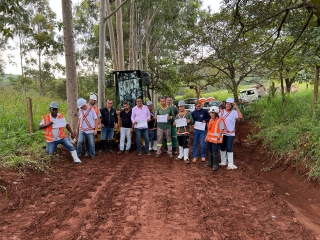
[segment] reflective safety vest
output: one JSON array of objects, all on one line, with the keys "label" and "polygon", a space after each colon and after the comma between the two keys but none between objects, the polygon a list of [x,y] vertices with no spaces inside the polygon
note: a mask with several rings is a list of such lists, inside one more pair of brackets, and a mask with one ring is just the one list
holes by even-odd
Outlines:
[{"label": "reflective safety vest", "polygon": [[[179,130],[183,127],[177,127],[179,128],[177,128],[177,133],[178,135],[183,134],[190,134],[190,132],[188,132],[186,126],[184,126],[183,128],[183,132]],[[185,118],[185,117],[188,112],[189,111],[185,111],[181,117],[179,112],[176,116],[180,119]]]},{"label": "reflective safety vest", "polygon": [[[47,142],[51,142],[53,141],[52,130],[52,125],[51,125],[46,128],[44,128],[45,135],[46,139]],[[48,115],[43,116],[43,120],[44,124],[48,124],[51,120],[51,114],[46,114]],[[60,127],[59,130],[59,137],[62,139],[66,137],[66,135],[63,127]],[[58,114],[57,119],[62,119],[65,117],[61,114]]]},{"label": "reflective safety vest", "polygon": [[[80,124],[80,130],[84,131],[91,130],[96,130],[94,129],[96,128],[91,126],[89,121],[88,121],[87,117],[92,109],[92,107],[89,107],[89,108],[86,112],[85,114],[84,112],[81,108],[82,114],[82,120]],[[83,122],[85,122],[86,123],[88,127],[86,128],[82,127]]]},{"label": "reflective safety vest", "polygon": [[225,110],[221,110],[221,114],[225,127],[225,133],[230,134],[234,133],[235,131],[235,129],[231,131],[228,130],[227,127],[225,120],[229,115],[232,111],[231,109],[231,111],[227,111],[227,114],[224,116],[223,117],[224,111]]},{"label": "reflective safety vest", "polygon": [[213,143],[217,143],[217,139],[219,136],[221,131],[220,141],[219,139],[218,142],[218,143],[222,143],[224,130],[221,130],[220,127],[221,121],[224,121],[220,118],[214,120],[210,119],[208,126],[208,129],[206,137],[206,141],[212,142]]}]

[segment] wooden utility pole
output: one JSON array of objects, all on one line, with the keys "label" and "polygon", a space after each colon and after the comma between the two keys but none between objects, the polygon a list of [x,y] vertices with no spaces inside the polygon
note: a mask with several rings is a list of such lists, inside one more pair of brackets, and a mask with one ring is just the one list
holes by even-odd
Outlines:
[{"label": "wooden utility pole", "polygon": [[33,125],[32,107],[32,99],[29,97],[27,97],[26,100],[27,106],[28,118],[29,132],[32,133],[34,132]]}]

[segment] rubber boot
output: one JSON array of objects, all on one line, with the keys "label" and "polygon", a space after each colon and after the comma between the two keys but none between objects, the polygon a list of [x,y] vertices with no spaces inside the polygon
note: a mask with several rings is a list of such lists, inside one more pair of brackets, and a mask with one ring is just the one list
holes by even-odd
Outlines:
[{"label": "rubber boot", "polygon": [[179,154],[177,158],[178,160],[182,160],[184,156],[184,154],[183,147],[181,146],[179,146]]},{"label": "rubber boot", "polygon": [[108,151],[113,154],[114,153],[115,153],[112,149],[113,143],[112,139],[111,141],[110,139],[108,142]]},{"label": "rubber boot", "polygon": [[188,164],[189,162],[190,164],[189,159],[189,148],[185,148],[183,149],[184,155],[184,162]]},{"label": "rubber boot", "polygon": [[[153,141],[153,150],[156,151],[157,151],[157,141]],[[148,149],[151,150],[151,148]]]},{"label": "rubber boot", "polygon": [[218,170],[219,166],[218,152],[213,152],[211,158],[212,156],[212,167],[213,171],[214,171]]},{"label": "rubber boot", "polygon": [[169,145],[168,143],[168,151],[167,152],[170,158],[174,157],[173,156],[172,151],[172,145],[171,144]]},{"label": "rubber boot", "polygon": [[70,151],[71,154],[74,162],[74,163],[78,164],[82,163],[77,154],[76,150]]},{"label": "rubber boot", "polygon": [[172,154],[178,154],[177,149],[176,147],[172,147]]},{"label": "rubber boot", "polygon": [[149,150],[153,149],[152,148],[152,142],[149,142]]},{"label": "rubber boot", "polygon": [[227,152],[228,161],[228,165],[227,169],[237,169],[237,166],[234,165],[233,152]]},{"label": "rubber boot", "polygon": [[100,150],[99,148],[99,153],[102,153],[103,149],[104,151],[105,144],[105,140],[100,140],[99,146]]},{"label": "rubber boot", "polygon": [[209,152],[208,160],[207,164],[204,165],[204,167],[212,167],[213,165],[213,161],[212,163],[213,159],[212,157],[213,153],[211,152]]},{"label": "rubber boot", "polygon": [[221,163],[218,165],[225,166],[227,165],[227,156],[226,151],[220,151],[221,157]]}]

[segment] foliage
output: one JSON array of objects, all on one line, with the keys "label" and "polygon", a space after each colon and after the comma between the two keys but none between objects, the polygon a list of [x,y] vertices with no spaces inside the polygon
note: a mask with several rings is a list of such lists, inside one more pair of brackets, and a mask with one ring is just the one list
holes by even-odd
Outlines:
[{"label": "foliage", "polygon": [[250,118],[260,127],[260,132],[254,137],[263,139],[263,144],[288,162],[296,166],[298,170],[307,166],[308,170],[307,174],[310,179],[315,178],[320,178],[320,126],[319,121],[320,115],[320,111],[316,112],[316,118],[312,118],[312,106],[307,102],[311,102],[313,96],[311,90],[305,90],[291,95],[289,94],[286,95],[286,103],[284,107],[281,103],[282,99],[280,95],[276,95],[276,98],[267,97],[255,102],[248,106],[248,111],[250,114]]}]

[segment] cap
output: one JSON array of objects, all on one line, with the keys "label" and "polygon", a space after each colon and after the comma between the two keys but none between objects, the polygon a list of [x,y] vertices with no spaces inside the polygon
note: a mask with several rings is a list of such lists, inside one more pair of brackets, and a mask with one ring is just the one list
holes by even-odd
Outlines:
[{"label": "cap", "polygon": [[86,100],[82,98],[81,98],[77,100],[77,107],[80,108],[84,105],[86,104]]},{"label": "cap", "polygon": [[145,104],[148,106],[152,105],[154,104],[150,101],[149,101]]},{"label": "cap", "polygon": [[226,99],[226,103],[234,103],[234,99],[230,97]]},{"label": "cap", "polygon": [[95,93],[91,93],[89,99],[92,100],[98,101],[97,100],[97,95]]},{"label": "cap", "polygon": [[50,107],[50,109],[55,108],[59,109],[58,108],[58,104],[55,102],[51,102]]},{"label": "cap", "polygon": [[212,106],[209,111],[209,113],[216,112],[214,113],[219,113],[220,112],[219,107],[216,106]]},{"label": "cap", "polygon": [[185,101],[184,100],[180,100],[178,103],[178,106],[185,106]]}]

